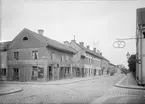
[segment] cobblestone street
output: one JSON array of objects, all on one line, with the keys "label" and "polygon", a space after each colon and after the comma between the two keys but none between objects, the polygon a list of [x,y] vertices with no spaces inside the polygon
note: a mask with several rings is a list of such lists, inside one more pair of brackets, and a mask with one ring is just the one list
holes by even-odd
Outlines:
[{"label": "cobblestone street", "polygon": [[23,91],[6,95],[0,96],[0,103],[29,103],[46,104],[44,103],[51,104],[87,104],[91,102],[96,98],[100,97],[106,93],[110,88],[113,88],[113,85],[119,81],[123,76],[124,75],[118,75],[114,76],[111,76],[95,79],[70,84],[60,85],[23,85],[13,84],[9,86],[18,86],[22,88],[23,90]]}]

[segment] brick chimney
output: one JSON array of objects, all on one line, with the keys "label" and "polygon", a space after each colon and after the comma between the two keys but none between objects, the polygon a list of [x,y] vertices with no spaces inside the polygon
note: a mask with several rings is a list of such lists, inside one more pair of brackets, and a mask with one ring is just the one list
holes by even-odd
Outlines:
[{"label": "brick chimney", "polygon": [[41,35],[43,35],[44,30],[40,29],[38,29],[38,33]]},{"label": "brick chimney", "polygon": [[93,48],[93,51],[96,52],[96,48]]},{"label": "brick chimney", "polygon": [[84,42],[79,42],[79,43],[83,48],[84,46]]},{"label": "brick chimney", "polygon": [[102,55],[102,52],[100,52],[100,55]]},{"label": "brick chimney", "polygon": [[87,46],[88,51],[90,48],[90,46]]}]

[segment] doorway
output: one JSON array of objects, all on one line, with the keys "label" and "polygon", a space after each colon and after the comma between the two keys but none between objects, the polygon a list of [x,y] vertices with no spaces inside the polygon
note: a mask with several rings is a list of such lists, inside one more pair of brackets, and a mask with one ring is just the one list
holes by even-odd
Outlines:
[{"label": "doorway", "polygon": [[48,74],[49,80],[52,80],[53,76],[52,70],[52,66],[49,66],[48,68],[49,76]]},{"label": "doorway", "polygon": [[13,68],[13,79],[14,81],[18,81],[19,79],[19,68]]}]

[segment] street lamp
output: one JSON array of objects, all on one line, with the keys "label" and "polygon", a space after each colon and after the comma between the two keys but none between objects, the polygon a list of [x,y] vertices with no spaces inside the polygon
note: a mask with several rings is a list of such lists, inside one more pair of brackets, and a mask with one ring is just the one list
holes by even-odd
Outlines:
[{"label": "street lamp", "polygon": [[126,55],[127,59],[131,58],[130,57],[130,55],[128,51]]}]

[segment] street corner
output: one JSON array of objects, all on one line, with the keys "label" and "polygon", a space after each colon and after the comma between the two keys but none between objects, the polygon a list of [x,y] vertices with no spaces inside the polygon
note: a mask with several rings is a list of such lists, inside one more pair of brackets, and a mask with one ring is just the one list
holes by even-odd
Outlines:
[{"label": "street corner", "polygon": [[19,92],[23,90],[22,88],[18,87],[11,87],[5,86],[7,87],[0,87],[0,96],[13,93]]},{"label": "street corner", "polygon": [[145,104],[145,97],[137,96],[106,96],[104,97],[98,98],[89,104]]}]

